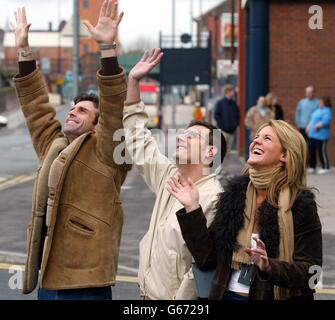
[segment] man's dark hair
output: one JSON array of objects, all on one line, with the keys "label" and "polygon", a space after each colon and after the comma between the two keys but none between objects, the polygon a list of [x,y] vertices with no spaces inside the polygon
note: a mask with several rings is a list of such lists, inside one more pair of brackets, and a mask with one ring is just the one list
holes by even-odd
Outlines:
[{"label": "man's dark hair", "polygon": [[[210,130],[209,131],[209,137],[208,141],[209,145],[214,146],[217,148],[221,163],[222,163],[226,154],[226,150],[227,148],[226,144],[226,140],[221,130],[207,121],[199,120],[192,120],[188,126],[188,128],[189,128],[193,126],[201,126],[205,127]],[[210,165],[212,167],[213,165],[213,161]]]},{"label": "man's dark hair", "polygon": [[[99,110],[99,98],[96,94],[92,93],[80,93],[73,99],[74,103],[75,104],[76,104],[82,101],[91,101],[96,109]],[[93,125],[96,125],[98,122],[99,116],[99,112],[97,111],[95,118],[93,122]]]}]

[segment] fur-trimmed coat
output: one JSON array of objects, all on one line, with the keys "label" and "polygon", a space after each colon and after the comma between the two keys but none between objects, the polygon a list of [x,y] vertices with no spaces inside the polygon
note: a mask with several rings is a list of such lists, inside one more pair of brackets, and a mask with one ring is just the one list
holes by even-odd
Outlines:
[{"label": "fur-trimmed coat", "polygon": [[[252,278],[249,294],[249,300],[261,300],[274,299],[273,290],[274,285],[289,288],[289,295],[291,299],[313,299],[313,291],[309,286],[310,277],[309,268],[314,265],[322,266],[322,241],[321,226],[313,193],[309,191],[301,191],[293,205],[292,210],[294,225],[294,244],[293,263],[278,261],[280,236],[277,210],[266,201],[260,206],[260,239],[265,243],[271,269],[270,274],[265,274],[255,267]],[[222,299],[228,288],[231,271],[231,265],[233,249],[237,246],[236,240],[239,231],[242,227],[244,222],[244,211],[247,187],[250,178],[243,176],[231,180],[225,187],[225,192],[221,193],[218,199],[214,221],[207,230],[206,221],[203,215],[201,207],[193,212],[187,214],[184,208],[176,213],[184,239],[198,266],[203,269],[216,269],[212,284],[209,299]]]}]

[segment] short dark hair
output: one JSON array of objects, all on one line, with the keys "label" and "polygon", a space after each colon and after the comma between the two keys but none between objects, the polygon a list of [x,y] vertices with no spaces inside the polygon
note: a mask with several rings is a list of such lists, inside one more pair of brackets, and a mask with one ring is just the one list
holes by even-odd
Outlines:
[{"label": "short dark hair", "polygon": [[[96,109],[99,110],[99,98],[96,94],[92,93],[81,93],[76,96],[75,96],[73,100],[75,105],[76,104],[82,101],[91,101]],[[99,115],[99,111],[96,112],[95,118],[93,122],[93,125],[95,125],[98,123]]]},{"label": "short dark hair", "polygon": [[[226,140],[221,130],[215,126],[208,122],[203,120],[193,120],[189,123],[188,128],[189,128],[193,126],[201,126],[205,127],[210,130],[209,131],[209,137],[208,141],[209,145],[214,146],[216,147],[220,156],[220,163],[222,163],[226,154],[227,147],[226,142]],[[213,162],[209,165],[213,167]]]},{"label": "short dark hair", "polygon": [[321,99],[326,107],[332,108],[332,104],[331,99],[329,96],[322,96],[322,97]]}]

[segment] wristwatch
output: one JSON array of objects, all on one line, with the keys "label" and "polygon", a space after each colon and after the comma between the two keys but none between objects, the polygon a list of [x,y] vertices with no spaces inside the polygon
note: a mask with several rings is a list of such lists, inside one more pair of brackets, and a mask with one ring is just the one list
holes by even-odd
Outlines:
[{"label": "wristwatch", "polygon": [[29,50],[20,50],[19,52],[19,56],[24,58],[29,57],[31,57],[33,53],[31,49],[27,49]]},{"label": "wristwatch", "polygon": [[118,44],[115,43],[111,44],[100,44],[99,46],[100,50],[105,50],[116,49],[117,45]]}]

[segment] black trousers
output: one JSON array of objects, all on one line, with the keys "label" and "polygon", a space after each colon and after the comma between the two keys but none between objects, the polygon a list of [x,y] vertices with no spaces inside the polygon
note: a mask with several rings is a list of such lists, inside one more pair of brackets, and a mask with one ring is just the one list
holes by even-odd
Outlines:
[{"label": "black trousers", "polygon": [[308,141],[308,137],[306,133],[306,128],[299,128],[299,132],[302,134],[305,139],[306,143]]},{"label": "black trousers", "polygon": [[309,155],[309,167],[314,169],[316,168],[317,160],[316,158],[317,152],[323,169],[329,169],[329,164],[327,152],[327,141],[329,140],[319,140],[311,138],[308,139]]}]

